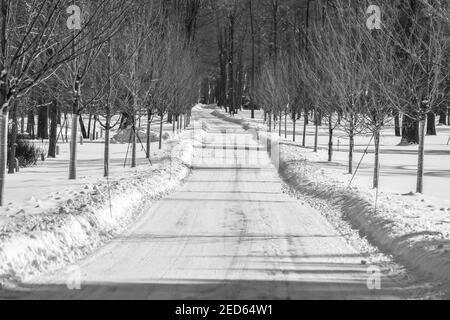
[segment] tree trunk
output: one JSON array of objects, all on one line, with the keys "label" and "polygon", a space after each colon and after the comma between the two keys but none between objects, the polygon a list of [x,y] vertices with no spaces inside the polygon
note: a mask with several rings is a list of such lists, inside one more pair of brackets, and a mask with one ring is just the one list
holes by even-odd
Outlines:
[{"label": "tree trunk", "polygon": [[279,117],[279,136],[281,139],[282,133],[282,110],[280,110]]},{"label": "tree trunk", "polygon": [[419,122],[419,145],[418,160],[417,183],[417,193],[423,193],[424,189],[424,180],[423,182],[424,174],[424,169],[425,147],[425,138],[427,118],[427,117],[426,113]]},{"label": "tree trunk", "polygon": [[80,92],[81,78],[77,74],[74,86],[74,98],[72,108],[72,127],[71,138],[70,153],[69,176],[69,180],[77,180],[77,147],[78,125],[78,120],[82,124],[81,117],[78,119],[79,115]]},{"label": "tree trunk", "polygon": [[220,28],[219,23],[219,17],[217,17],[217,27],[218,41],[219,51],[220,77],[217,82],[217,99],[219,107],[224,107],[227,113],[227,101],[226,97],[227,91],[227,55],[224,42]]},{"label": "tree trunk", "polygon": [[8,141],[7,143],[8,135],[8,92],[9,90],[8,85],[9,83],[8,68],[5,64],[8,53],[7,45],[8,39],[7,30],[9,14],[11,2],[9,1],[1,0],[0,17],[0,206],[3,206],[4,202],[5,181],[6,175],[7,157]]},{"label": "tree trunk", "polygon": [[254,21],[253,8],[253,4],[252,0],[249,0],[250,23],[251,31],[251,48],[252,46],[251,53],[251,92],[250,97],[251,115],[251,119],[255,119],[255,106],[253,102],[254,102],[255,83],[255,72],[256,68],[255,63],[255,28]]},{"label": "tree trunk", "polygon": [[84,140],[85,139],[89,139],[89,136],[84,123],[83,118],[80,114],[79,118],[79,122],[80,126],[81,134]]},{"label": "tree trunk", "polygon": [[17,99],[15,99],[13,107],[11,111],[12,115],[11,139],[10,143],[11,147],[9,154],[9,158],[8,173],[10,174],[14,174],[15,172],[15,160],[16,156],[17,136],[18,130],[17,115],[18,103]]},{"label": "tree trunk", "polygon": [[65,137],[65,142],[68,143],[69,141],[68,135],[69,123],[68,119],[67,112],[65,112],[65,135],[64,133]]},{"label": "tree trunk", "polygon": [[33,141],[35,138],[35,119],[34,110],[35,109],[31,108],[27,116],[27,131],[30,135],[30,137]]},{"label": "tree trunk", "polygon": [[319,127],[322,126],[322,111],[320,110],[316,110],[317,114],[317,118],[316,116],[318,124]]},{"label": "tree trunk", "polygon": [[132,136],[131,140],[132,144],[132,149],[131,168],[136,168],[137,164],[136,155],[137,157],[137,136],[138,132],[136,130],[136,118],[138,110],[138,93],[139,91],[137,87],[137,81],[138,73],[137,75],[138,65],[138,52],[135,52],[132,57],[133,65],[133,72],[132,76],[133,80],[132,96],[133,100],[132,105],[132,110],[131,114],[132,118],[132,123],[131,132]]},{"label": "tree trunk", "polygon": [[308,113],[306,109],[304,111],[304,120],[303,133],[303,137],[302,146],[305,147],[306,147],[306,136],[307,132],[308,118]]},{"label": "tree trunk", "polygon": [[437,135],[436,126],[436,117],[435,113],[431,111],[431,112],[428,113],[427,120],[427,135],[431,136],[435,136]]},{"label": "tree trunk", "polygon": [[297,122],[296,113],[297,112],[293,111],[293,142],[296,142],[296,124]]},{"label": "tree trunk", "polygon": [[[3,107],[0,114],[0,207],[4,205],[4,198],[5,184],[7,161],[7,151],[8,145],[7,147],[8,127],[8,107]],[[5,100],[0,92],[0,105],[4,105],[6,98]]]},{"label": "tree trunk", "polygon": [[21,124],[20,122],[21,128],[21,134],[24,134],[25,132],[25,118],[23,110],[21,113]]},{"label": "tree trunk", "polygon": [[133,118],[133,124],[131,128],[131,132],[132,138],[131,137],[132,145],[132,151],[131,164],[131,168],[136,168],[137,164],[137,137],[136,126],[134,122],[135,120],[134,115]]},{"label": "tree trunk", "polygon": [[442,107],[441,109],[440,107],[439,118],[439,124],[442,125],[447,125],[447,107]]},{"label": "tree trunk", "polygon": [[237,71],[237,83],[236,85],[237,87],[235,91],[236,93],[236,97],[235,101],[237,108],[241,111],[242,111],[243,103],[242,103],[244,76],[243,57],[244,43],[246,34],[244,33],[239,46],[238,62]]},{"label": "tree trunk", "polygon": [[87,136],[90,140],[92,136],[91,135],[92,118],[92,114],[90,112],[89,117],[88,123]]},{"label": "tree trunk", "polygon": [[447,125],[449,125],[450,127],[450,108],[447,108]]},{"label": "tree trunk", "polygon": [[105,129],[104,152],[104,177],[109,177],[110,173],[110,141],[111,119],[111,112],[112,90],[112,42],[109,38],[107,43],[108,47],[108,53],[107,57],[108,63],[107,69],[108,73],[107,94],[108,92],[106,103],[105,122],[104,131]]},{"label": "tree trunk", "polygon": [[287,115],[288,111],[286,109],[285,114],[285,120],[284,118],[285,122],[284,120],[285,126],[284,131],[285,135],[285,139],[287,139]]},{"label": "tree trunk", "polygon": [[48,139],[48,106],[40,106],[38,112],[38,130],[37,135],[38,139]]},{"label": "tree trunk", "polygon": [[396,137],[401,137],[402,135],[400,124],[400,115],[398,111],[397,110],[394,114],[395,124],[395,133]]},{"label": "tree trunk", "polygon": [[159,143],[159,150],[163,149],[162,148],[162,144],[163,128],[163,123],[164,115],[162,115],[164,114],[160,115],[161,120],[160,125]]},{"label": "tree trunk", "polygon": [[[278,0],[274,1],[272,1],[272,9],[273,29],[273,56],[274,66],[275,74],[277,69],[278,49],[278,8],[279,10],[278,4]],[[280,121],[281,123],[281,118]]]},{"label": "tree trunk", "polygon": [[402,140],[401,144],[403,145],[418,144],[419,142],[419,130],[418,121],[414,120],[409,117],[405,115],[403,118],[403,127]]},{"label": "tree trunk", "polygon": [[106,115],[106,119],[105,126],[104,130],[105,130],[104,152],[104,177],[109,177],[110,173],[110,168],[109,170],[110,162],[110,135],[111,119],[110,115]]},{"label": "tree trunk", "polygon": [[97,123],[98,119],[96,115],[95,114],[93,121],[92,139],[94,141],[98,140],[97,139],[97,131],[96,133]]},{"label": "tree trunk", "polygon": [[49,144],[48,157],[51,158],[56,158],[57,133],[58,122],[57,115],[58,117],[57,107],[57,103],[56,99],[54,100],[53,100],[51,105],[49,109],[50,117],[50,129]]},{"label": "tree trunk", "polygon": [[79,115],[73,112],[72,117],[72,122],[70,148],[70,160],[69,175],[69,179],[72,180],[76,180],[77,178],[77,169],[76,165],[77,157],[77,149],[78,127],[78,119]]},{"label": "tree trunk", "polygon": [[235,109],[234,98],[234,43],[234,39],[235,17],[231,12],[229,15],[229,42],[228,59],[228,105],[230,114],[234,114]]},{"label": "tree trunk", "polygon": [[147,147],[146,154],[147,159],[150,159],[151,155],[150,153],[151,145],[151,124],[152,114],[151,109],[148,109],[147,112],[147,144],[146,149]]},{"label": "tree trunk", "polygon": [[[274,125],[274,130],[276,133],[277,125],[279,125],[280,127],[280,135],[281,137],[281,117],[279,123],[278,122],[278,114],[275,112],[274,111],[273,117],[274,123],[273,121]],[[281,115],[281,110],[280,113]]]},{"label": "tree trunk", "polygon": [[269,128],[269,132],[272,132],[272,115],[269,111],[268,116],[269,122],[268,126]]},{"label": "tree trunk", "polygon": [[319,116],[317,110],[317,108],[314,113],[315,121],[315,133],[314,148],[314,152],[317,153],[318,151],[318,147],[319,129]]},{"label": "tree trunk", "polygon": [[332,117],[330,114],[329,119],[329,135],[328,152],[328,162],[332,162],[333,158],[333,142],[334,130],[332,122]]},{"label": "tree trunk", "polygon": [[375,147],[375,157],[374,168],[373,187],[374,189],[378,189],[379,187],[380,167],[380,129],[376,129],[374,133]]},{"label": "tree trunk", "polygon": [[349,170],[349,174],[353,174],[353,165],[354,147],[355,143],[354,138],[354,123],[353,116],[352,116],[349,133],[349,137],[350,141],[349,144],[349,165],[348,163]]}]

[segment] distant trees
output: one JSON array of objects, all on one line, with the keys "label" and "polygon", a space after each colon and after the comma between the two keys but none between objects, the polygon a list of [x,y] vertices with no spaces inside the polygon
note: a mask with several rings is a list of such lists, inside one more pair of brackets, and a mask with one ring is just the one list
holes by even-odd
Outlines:
[{"label": "distant trees", "polygon": [[[166,119],[173,125],[173,131],[178,132],[188,124],[192,105],[202,96],[209,102],[214,100],[231,114],[237,113],[245,104],[252,109],[262,108],[270,130],[278,129],[278,134],[287,136],[287,119],[292,118],[293,140],[296,140],[297,122],[303,117],[303,146],[306,146],[307,126],[312,119],[315,128],[314,151],[319,148],[319,126],[327,124],[329,136],[329,162],[333,159],[334,134],[337,128],[345,132],[349,139],[348,172],[354,173],[355,136],[362,133],[373,136],[375,154],[373,187],[378,188],[381,131],[393,121],[396,135],[402,135],[402,144],[419,144],[417,192],[423,192],[424,156],[426,135],[437,134],[435,123],[449,124],[449,60],[447,34],[450,27],[450,4],[445,0],[378,1],[382,11],[380,30],[368,30],[367,24],[373,16],[366,4],[358,1],[292,0],[206,0],[126,0],[74,1],[81,8],[79,29],[67,29],[68,18],[74,15],[73,0],[0,0],[0,204],[2,204],[6,170],[9,154],[9,172],[14,173],[15,140],[19,133],[29,132],[32,138],[49,139],[48,157],[55,157],[57,140],[67,140],[71,130],[71,158],[68,177],[76,179],[77,140],[79,128],[85,137],[91,136],[94,127],[100,126],[105,134],[104,159],[104,175],[109,176],[110,131],[118,125],[131,132],[132,166],[136,166],[138,132],[142,119],[147,130],[146,156],[150,159],[151,125],[154,118],[160,120],[159,149],[163,143],[163,126]],[[82,117],[89,117],[87,131]],[[7,149],[8,132],[11,139],[11,148]]]},{"label": "distant trees", "polygon": [[[279,113],[280,102],[285,100],[287,85],[290,112],[298,116],[299,108],[295,104],[300,103],[305,116],[305,129],[309,119],[308,112],[314,112],[315,135],[314,150],[317,150],[318,125],[324,121],[328,123],[329,139],[329,161],[333,155],[333,131],[338,127],[349,136],[349,173],[353,174],[355,138],[359,133],[371,133],[375,153],[373,187],[379,188],[381,131],[392,121],[396,122],[396,135],[403,134],[402,144],[419,143],[418,157],[417,192],[423,192],[425,136],[436,134],[436,113],[442,124],[446,123],[448,108],[448,38],[446,34],[450,23],[449,4],[444,1],[413,0],[408,2],[382,1],[379,28],[367,29],[375,14],[365,4],[352,1],[337,0],[331,4],[325,1],[306,1],[298,8],[288,1],[281,1],[277,24],[290,26],[290,31],[283,28],[283,36],[292,39],[296,47],[293,51],[291,43],[278,42],[273,35],[259,73],[256,89],[257,103],[268,113]],[[287,78],[277,71],[278,62],[271,65],[275,51],[280,56],[287,56]],[[293,17],[283,14],[283,6],[304,12],[305,21],[301,24]],[[403,128],[400,128],[400,116],[403,116]],[[274,26],[274,19],[267,27]],[[279,50],[272,49],[279,43]],[[289,79],[287,83],[283,83],[283,78]]]},{"label": "distant trees", "polygon": [[[12,106],[11,102],[26,95],[32,88],[49,79],[60,66],[72,60],[87,49],[86,45],[73,50],[76,37],[71,36],[65,25],[67,18],[66,11],[70,1],[53,0],[25,1],[19,1],[1,0],[0,5],[0,205],[3,205],[3,199],[7,158],[7,144],[9,112]],[[89,33],[83,33],[90,25],[93,20],[89,20],[82,29],[78,38],[82,40]]]},{"label": "distant trees", "polygon": [[[133,132],[142,117],[148,120],[147,133],[150,138],[150,121],[157,112],[161,115],[161,126],[168,110],[175,112],[180,119],[189,117],[191,108],[196,100],[199,76],[198,61],[194,40],[197,28],[197,17],[202,1],[191,0],[186,7],[177,1],[167,2],[158,0],[144,1],[114,0],[88,1],[56,0],[20,1],[0,0],[0,112],[0,206],[3,202],[7,158],[9,153],[10,172],[14,173],[15,143],[7,150],[7,138],[10,127],[12,140],[17,136],[18,131],[30,133],[32,138],[36,136],[34,119],[37,111],[39,115],[38,134],[42,139],[50,138],[48,156],[55,157],[57,140],[61,138],[66,139],[71,129],[71,140],[69,178],[76,179],[76,168],[78,128],[80,124],[83,136],[95,138],[95,128],[98,124],[105,131],[104,175],[109,176],[109,152],[110,130],[117,125],[121,115],[128,114]],[[132,165],[136,166],[136,142],[133,138]],[[85,114],[89,115],[89,124],[86,128],[82,118]],[[146,157],[150,157],[150,147],[148,138]],[[27,117],[27,129],[24,122]],[[176,75],[173,68],[178,68]],[[79,14],[80,20],[75,19]]]},{"label": "distant trees", "polygon": [[424,170],[425,138],[428,129],[428,134],[436,134],[435,127],[435,114],[445,99],[446,94],[443,90],[443,84],[448,76],[445,72],[445,53],[448,48],[448,42],[444,25],[434,9],[438,9],[440,5],[438,1],[435,7],[425,5],[418,0],[414,0],[406,4],[402,4],[397,7],[386,7],[397,14],[395,20],[398,26],[386,31],[397,50],[398,67],[394,71],[397,77],[401,82],[387,93],[392,98],[398,99],[398,107],[405,116],[418,124],[419,151],[417,180],[417,192],[422,193],[424,188],[423,183]]}]

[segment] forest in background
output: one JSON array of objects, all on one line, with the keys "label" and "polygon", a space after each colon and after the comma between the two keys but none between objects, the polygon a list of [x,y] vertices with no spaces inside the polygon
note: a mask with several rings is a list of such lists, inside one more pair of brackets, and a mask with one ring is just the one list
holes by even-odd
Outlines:
[{"label": "forest in background", "polygon": [[[293,1],[285,0],[235,1],[210,1],[205,12],[210,11],[210,26],[206,32],[210,37],[215,23],[216,33],[212,42],[210,38],[206,43],[216,43],[217,58],[209,70],[209,75],[202,83],[202,95],[208,103],[217,103],[233,115],[243,107],[263,109],[267,125],[272,131],[278,126],[281,137],[283,119],[293,121],[293,140],[296,136],[296,122],[303,118],[303,146],[305,146],[306,126],[311,122],[316,128],[314,150],[317,151],[319,127],[325,125],[329,131],[329,161],[333,161],[333,142],[335,131],[342,130],[349,137],[348,173],[354,174],[354,162],[355,136],[369,133],[375,146],[373,188],[379,187],[379,164],[381,130],[393,124],[401,146],[418,144],[417,192],[422,193],[424,170],[426,135],[437,135],[436,125],[449,125],[449,83],[448,70],[450,62],[448,53],[450,17],[450,2],[437,0],[385,1],[319,0]],[[206,44],[210,53],[213,49]]]},{"label": "forest in background", "polygon": [[[303,119],[305,133],[307,123],[329,127],[329,161],[333,160],[333,137],[337,129],[344,131],[350,139],[348,170],[353,173],[355,135],[371,133],[378,156],[381,129],[395,122],[395,132],[403,145],[418,144],[417,192],[423,192],[425,136],[436,134],[436,123],[448,126],[448,32],[450,21],[450,4],[443,0],[377,1],[333,0],[110,0],[89,1],[85,0],[0,0],[0,19],[0,205],[5,184],[6,173],[15,174],[17,140],[22,139],[49,139],[48,157],[56,157],[56,147],[59,142],[77,141],[79,130],[84,138],[96,139],[94,127],[99,126],[105,131],[104,156],[104,175],[109,176],[109,133],[113,128],[131,129],[135,133],[144,126],[149,136],[152,121],[157,118],[162,128],[164,119],[181,129],[188,126],[192,107],[199,101],[220,106],[233,115],[243,108],[264,110],[265,120],[271,130],[278,125],[280,135],[282,120],[290,116],[294,126],[294,140],[297,120]],[[71,143],[71,161],[68,169],[69,179],[76,179],[76,143]],[[136,166],[136,149],[140,141],[138,133],[130,135],[132,166]],[[379,167],[377,155],[374,165],[374,188],[378,186]],[[79,12],[79,26],[76,17]]]},{"label": "forest in background", "polygon": [[189,123],[191,107],[198,101],[198,90],[201,77],[196,46],[194,42],[194,22],[185,20],[193,7],[190,2],[153,0],[100,0],[96,1],[48,0],[1,0],[0,5],[0,106],[0,204],[3,204],[6,173],[14,174],[17,170],[16,151],[19,141],[39,139],[49,141],[48,153],[42,157],[56,157],[57,143],[70,142],[70,163],[68,169],[69,180],[77,180],[77,144],[79,131],[85,139],[96,139],[95,127],[99,125],[104,133],[104,176],[109,177],[110,131],[117,128],[130,130],[131,166],[136,167],[136,146],[142,143],[137,133],[142,125],[147,129],[146,157],[150,158],[150,125],[155,118],[162,119],[158,144],[161,149],[163,119],[169,115],[169,121],[184,129]]}]

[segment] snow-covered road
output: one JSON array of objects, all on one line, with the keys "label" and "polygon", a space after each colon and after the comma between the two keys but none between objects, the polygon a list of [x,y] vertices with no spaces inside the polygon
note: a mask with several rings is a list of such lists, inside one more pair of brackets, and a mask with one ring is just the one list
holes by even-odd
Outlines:
[{"label": "snow-covered road", "polygon": [[[24,285],[24,290],[6,293],[9,298],[68,299],[301,299],[408,298],[415,293],[388,277],[382,276],[381,290],[369,291],[367,284],[369,266],[362,263],[365,259],[339,234],[321,214],[283,193],[282,184],[276,169],[270,162],[264,149],[259,149],[255,139],[238,126],[212,117],[208,112],[197,111],[209,128],[203,146],[197,148],[193,174],[176,192],[153,205],[148,211],[130,230],[78,264],[79,269],[70,268],[76,274],[68,274],[66,270],[34,280]],[[69,290],[66,284],[68,279],[76,282],[77,269],[81,272],[81,290]]]}]

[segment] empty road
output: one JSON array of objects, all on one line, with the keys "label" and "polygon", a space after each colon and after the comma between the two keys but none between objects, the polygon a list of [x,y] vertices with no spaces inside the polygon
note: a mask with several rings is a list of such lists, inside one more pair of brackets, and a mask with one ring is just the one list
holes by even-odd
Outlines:
[{"label": "empty road", "polygon": [[264,148],[260,148],[253,136],[234,124],[215,118],[206,111],[197,111],[197,117],[202,117],[208,131],[202,145],[196,149],[193,173],[176,192],[154,204],[127,232],[78,263],[82,281],[80,290],[69,290],[66,285],[68,274],[66,269],[26,283],[20,291],[3,293],[3,297],[22,299],[349,299],[407,298],[415,293],[386,276],[382,276],[382,290],[371,291],[367,288],[368,266],[362,264],[363,257],[330,224],[320,213],[283,193],[281,181]]}]

